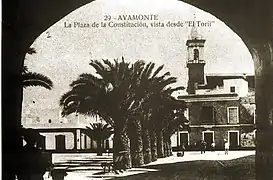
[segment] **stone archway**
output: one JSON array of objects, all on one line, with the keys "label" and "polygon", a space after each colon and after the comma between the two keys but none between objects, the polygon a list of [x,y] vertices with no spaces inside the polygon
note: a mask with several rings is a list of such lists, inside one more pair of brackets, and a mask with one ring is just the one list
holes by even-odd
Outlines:
[{"label": "stone archway", "polygon": [[[2,110],[3,114],[2,128],[3,132],[3,176],[7,179],[12,179],[12,176],[16,170],[17,163],[16,158],[20,151],[20,141],[19,134],[21,114],[22,96],[22,87],[20,81],[22,67],[25,55],[29,47],[35,39],[40,34],[57,21],[72,11],[92,1],[80,0],[58,0],[38,1],[32,0],[9,2],[3,1],[3,25],[2,72],[2,84],[4,88],[2,92],[3,102]],[[271,0],[266,0],[262,1],[256,0],[249,0],[246,4],[244,0],[231,0],[227,1],[211,0],[183,0],[183,1],[209,12],[219,18],[235,31],[240,36],[247,46],[252,55],[255,65],[256,87],[257,121],[257,137],[258,141],[256,155],[257,179],[271,179],[273,176],[273,143],[267,140],[273,138],[273,118],[272,116],[273,108],[273,29],[272,22],[273,16]],[[13,137],[12,141],[7,137]]]}]

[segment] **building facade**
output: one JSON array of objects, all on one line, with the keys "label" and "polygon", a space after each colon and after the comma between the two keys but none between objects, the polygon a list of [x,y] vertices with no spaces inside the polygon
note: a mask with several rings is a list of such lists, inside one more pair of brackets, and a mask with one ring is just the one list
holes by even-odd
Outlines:
[{"label": "building facade", "polygon": [[255,147],[255,111],[254,82],[254,75],[238,74],[205,74],[204,69],[206,62],[204,58],[204,49],[206,40],[198,36],[197,29],[193,28],[191,32],[190,39],[186,42],[188,54],[187,64],[188,72],[188,84],[187,91],[188,95],[178,96],[177,98],[186,102],[188,108],[185,113],[186,118],[188,118],[190,123],[190,131],[184,131],[180,128],[172,137],[172,146],[176,148],[184,144],[187,149],[197,149],[201,141],[202,140],[206,141],[208,150],[213,142],[216,144],[216,149],[224,149],[224,142],[228,141],[230,145],[230,149],[249,149]]}]

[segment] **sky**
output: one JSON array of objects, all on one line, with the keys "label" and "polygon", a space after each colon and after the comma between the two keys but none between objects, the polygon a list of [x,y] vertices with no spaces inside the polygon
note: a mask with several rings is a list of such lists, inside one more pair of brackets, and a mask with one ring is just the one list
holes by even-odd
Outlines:
[{"label": "sky", "polygon": [[[54,82],[54,87],[51,91],[38,87],[29,87],[24,89],[23,114],[23,118],[25,112],[31,113],[43,116],[49,112],[60,108],[59,103],[60,96],[69,90],[69,84],[74,80],[82,73],[95,73],[89,63],[91,59],[101,60],[102,59],[119,59],[123,56],[126,61],[133,62],[137,60],[143,60],[147,62],[155,62],[157,66],[164,64],[163,72],[170,71],[172,76],[177,77],[177,85],[187,86],[187,70],[186,66],[187,54],[186,42],[189,37],[192,28],[186,22],[195,20],[202,22],[212,22],[210,26],[198,27],[198,31],[202,38],[206,40],[204,50],[204,58],[206,62],[205,69],[205,73],[243,73],[254,74],[254,68],[251,55],[239,36],[234,33],[229,27],[209,13],[179,1],[173,0],[152,0],[147,2],[143,0],[136,1],[132,0],[98,0],[81,7],[72,12],[50,27],[35,40],[31,47],[35,48],[36,53],[31,55],[27,54],[25,58],[25,63],[30,71],[42,73],[50,78]],[[139,28],[135,27],[128,27],[124,28],[114,27],[74,27],[74,23],[88,24],[105,22],[106,24],[110,22],[126,22],[123,20],[118,20],[119,15],[134,15],[152,14],[158,16],[156,22],[164,23],[166,26],[155,28],[149,24],[155,21],[140,21],[143,23],[147,23],[148,27]],[[179,22],[183,23],[183,27],[166,27],[168,22]],[[110,21],[104,21],[108,16],[112,16]],[[58,117],[58,113],[54,112],[53,119]],[[72,23],[72,27],[66,27]]]}]

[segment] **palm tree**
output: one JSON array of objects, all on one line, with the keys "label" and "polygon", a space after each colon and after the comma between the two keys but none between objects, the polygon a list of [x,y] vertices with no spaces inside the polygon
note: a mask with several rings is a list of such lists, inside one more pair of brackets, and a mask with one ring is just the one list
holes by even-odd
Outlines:
[{"label": "palm tree", "polygon": [[45,88],[51,90],[53,86],[53,82],[46,76],[39,73],[31,72],[29,72],[27,66],[23,66],[22,78],[23,88],[25,88],[31,86],[40,86]]},{"label": "palm tree", "polygon": [[[144,137],[150,134],[146,132],[156,121],[150,121],[151,113],[156,112],[158,106],[157,103],[161,93],[167,91],[165,92],[173,91],[180,88],[173,89],[171,88],[166,88],[166,86],[176,82],[176,78],[170,77],[170,73],[168,72],[158,77],[159,72],[163,69],[163,65],[159,67],[153,72],[155,65],[154,63],[150,63],[146,64],[142,61],[138,61],[132,64],[124,62],[124,57],[120,63],[116,59],[113,63],[108,60],[102,60],[102,62],[95,60],[91,61],[90,65],[96,70],[97,76],[90,74],[81,74],[78,79],[74,81],[70,84],[71,90],[61,97],[60,104],[63,108],[62,115],[66,115],[77,112],[78,113],[88,115],[98,115],[101,117],[114,128],[114,158],[121,151],[126,151],[125,158],[125,164],[127,168],[131,168],[133,162],[135,166],[141,166],[144,162],[144,158],[143,147],[146,148],[144,151],[151,154],[151,146],[143,143]],[[149,137],[148,139],[145,143],[149,142]],[[129,128],[131,133],[129,134]]]},{"label": "palm tree", "polygon": [[[171,88],[166,87],[176,82],[176,78],[170,76],[169,72],[164,73],[163,75],[159,76],[159,74],[163,68],[163,65],[154,70],[156,64],[152,63],[148,63],[142,71],[139,80],[138,78],[137,88],[135,88],[134,94],[135,104],[138,104],[139,109],[141,109],[142,115],[139,115],[139,118],[134,120],[135,122],[132,124],[136,127],[131,128],[134,130],[142,131],[143,138],[139,137],[141,134],[137,133],[134,137],[138,140],[136,148],[136,152],[138,153],[138,157],[141,157],[141,150],[143,151],[144,157],[144,162],[147,163],[151,162],[151,160],[155,161],[157,158],[157,138],[155,130],[155,124],[158,124],[155,119],[159,119],[156,117],[160,111],[156,109],[163,104],[160,100],[163,93],[167,93],[171,94],[173,92],[177,90],[184,89],[183,87]],[[161,117],[160,114],[158,117]],[[163,144],[161,147],[163,148]],[[139,158],[140,162],[141,158]],[[153,149],[150,148],[153,147]]]},{"label": "palm tree", "polygon": [[184,89],[183,87],[172,88],[170,87],[164,90],[159,94],[160,96],[158,99],[159,102],[157,106],[157,104],[153,107],[155,112],[154,117],[156,121],[156,124],[154,121],[157,137],[157,149],[158,157],[160,158],[165,157],[164,150],[164,138],[166,130],[171,122],[175,119],[175,116],[174,111],[179,111],[177,110],[184,112],[186,108],[185,103],[184,101],[179,101],[177,102],[171,95],[174,91]]},{"label": "palm tree", "polygon": [[87,129],[86,134],[90,137],[97,142],[97,148],[98,150],[97,155],[102,155],[103,146],[103,142],[107,139],[114,133],[113,129],[110,125],[106,123],[107,124],[99,123],[90,123],[90,127],[88,126],[86,126]]},{"label": "palm tree", "polygon": [[74,81],[70,84],[71,90],[61,96],[60,103],[62,107],[62,116],[68,115],[72,113],[77,113],[85,115],[94,116],[99,116],[106,120],[113,128],[113,123],[108,114],[108,94],[110,90],[109,86],[101,79],[96,77],[91,74],[84,73],[79,76],[77,80]]},{"label": "palm tree", "polygon": [[[141,73],[139,78],[137,78],[137,82],[136,87],[131,93],[133,97],[134,101],[134,111],[131,112],[132,116],[136,118],[129,122],[132,127],[130,131],[132,133],[131,138],[131,147],[132,161],[134,166],[141,166],[142,164],[151,162],[152,158],[151,147],[151,141],[149,132],[149,128],[151,132],[154,127],[150,128],[148,124],[154,125],[150,119],[151,115],[151,110],[153,103],[157,104],[160,97],[159,95],[166,91],[165,93],[170,91],[171,92],[182,88],[184,87],[179,87],[174,89],[166,87],[176,82],[176,78],[170,76],[169,72],[164,73],[163,75],[159,76],[159,74],[163,68],[163,64],[154,70],[156,64],[149,62],[144,68],[143,65],[140,69]],[[152,144],[156,146],[155,141],[156,143],[156,139],[155,133],[152,139]],[[156,160],[156,151],[153,151],[153,160]]]},{"label": "palm tree", "polygon": [[177,82],[175,77],[169,77],[171,73],[167,72],[163,76],[155,78],[154,79],[151,84],[152,84],[150,90],[151,92],[147,103],[150,104],[146,107],[150,108],[151,114],[149,125],[149,132],[151,140],[152,154],[152,161],[155,161],[159,156],[159,158],[164,156],[163,139],[163,128],[165,127],[163,123],[164,121],[165,113],[164,115],[164,110],[168,106],[164,105],[166,98],[169,98],[173,92],[179,90],[184,89],[184,87],[181,87],[171,88],[170,85]]},{"label": "palm tree", "polygon": [[109,60],[97,61],[98,60],[91,61],[90,65],[97,71],[98,78],[91,74],[82,74],[77,80],[72,82],[70,85],[72,89],[61,97],[60,104],[63,108],[62,114],[67,115],[75,112],[87,115],[98,115],[101,117],[114,128],[114,147],[113,151],[115,156],[121,151],[126,151],[125,158],[125,164],[127,168],[131,168],[130,142],[128,134],[128,120],[133,102],[130,91],[136,86],[134,84],[139,73],[137,69],[145,63],[139,61],[131,65],[125,62],[123,57],[121,63],[116,60],[112,64]]},{"label": "palm tree", "polygon": [[180,127],[184,129],[189,130],[189,121],[185,118],[184,113],[186,108],[185,103],[184,101],[180,101],[170,96],[167,100],[166,98],[165,107],[162,111],[164,111],[165,116],[164,114],[163,127],[163,131],[164,151],[164,156],[170,156],[172,151],[171,148],[171,141],[170,139],[177,129],[177,127]]}]

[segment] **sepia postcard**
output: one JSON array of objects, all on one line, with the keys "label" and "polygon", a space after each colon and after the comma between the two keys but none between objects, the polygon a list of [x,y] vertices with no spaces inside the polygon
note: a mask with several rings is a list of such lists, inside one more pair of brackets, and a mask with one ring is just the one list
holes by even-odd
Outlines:
[{"label": "sepia postcard", "polygon": [[3,1],[2,42],[2,82],[3,86],[2,97],[2,133],[3,179],[34,180],[143,179],[183,179],[187,180],[204,179],[216,180],[221,179],[269,179],[273,177],[272,144],[269,140],[273,135],[272,115],[273,103],[272,85],[273,71],[273,48],[272,5],[270,1],[259,2],[254,0],[248,2],[231,0],[226,2],[199,0],[192,1],[164,0],[143,0],[47,1],[18,0],[13,4]]}]

